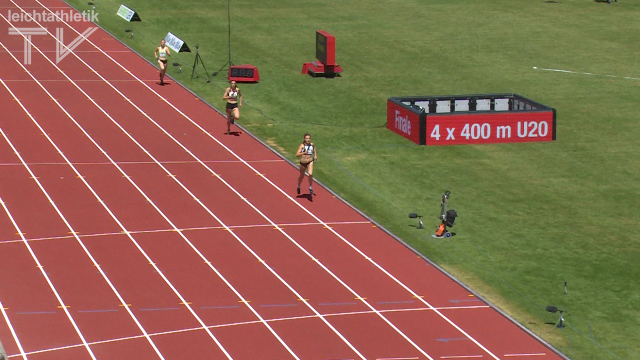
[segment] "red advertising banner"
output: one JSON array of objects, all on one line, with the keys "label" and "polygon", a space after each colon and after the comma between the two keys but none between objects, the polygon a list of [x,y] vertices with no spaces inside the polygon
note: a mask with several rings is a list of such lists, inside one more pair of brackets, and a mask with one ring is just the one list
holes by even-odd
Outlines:
[{"label": "red advertising banner", "polygon": [[[521,112],[448,115],[426,115],[426,145],[488,144],[493,143],[539,142],[555,140],[555,124],[553,111],[543,111],[539,112]],[[392,129],[389,125],[389,111],[388,114],[388,128]]]},{"label": "red advertising banner", "polygon": [[420,139],[420,115],[388,100],[387,107],[387,128],[402,136],[403,136],[417,144],[421,144]]}]

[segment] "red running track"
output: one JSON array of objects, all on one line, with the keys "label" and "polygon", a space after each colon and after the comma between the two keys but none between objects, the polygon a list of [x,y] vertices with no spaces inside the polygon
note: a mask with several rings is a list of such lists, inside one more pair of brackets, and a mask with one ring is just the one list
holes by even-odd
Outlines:
[{"label": "red running track", "polygon": [[[560,359],[559,355],[321,187],[312,198],[292,194],[298,170],[248,135],[226,136],[226,121],[211,107],[177,84],[157,86],[157,69],[100,29],[56,64],[54,28],[61,27],[70,40],[94,24],[82,22],[9,22],[4,12],[0,22],[19,33],[12,35],[0,30],[0,96],[3,109],[0,122],[0,299],[1,305],[0,338],[10,358],[37,359],[403,359],[513,358]],[[0,0],[0,9],[49,13],[71,9],[58,0]],[[31,64],[25,65],[25,28],[48,27],[49,35],[32,35]]]}]

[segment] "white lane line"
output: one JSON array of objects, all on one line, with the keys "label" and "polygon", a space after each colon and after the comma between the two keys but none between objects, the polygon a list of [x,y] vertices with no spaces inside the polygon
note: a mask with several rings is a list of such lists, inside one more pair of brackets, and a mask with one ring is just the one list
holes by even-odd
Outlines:
[{"label": "white lane line", "polygon": [[[6,311],[7,310],[4,306],[0,300],[0,310],[5,321],[8,327],[17,346],[20,353],[19,355],[25,360],[27,360],[27,356],[20,341],[10,320]],[[8,209],[5,207],[4,202],[2,202],[2,198],[0,196],[0,202],[1,202],[5,210],[9,215]],[[41,271],[43,269],[40,267]]]},{"label": "white lane line", "polygon": [[[148,341],[162,360],[164,358],[148,335],[146,331],[126,304],[127,304],[95,259],[78,236],[77,233],[64,216],[33,172],[26,162],[24,166],[57,213],[86,254],[102,276],[111,289],[137,325],[143,334],[145,334]],[[7,86],[0,78],[0,83],[5,87],[29,117],[38,127],[49,140],[48,136],[11,90]],[[25,161],[0,127],[0,132],[12,149],[17,157],[23,162]],[[71,315],[67,307],[62,302],[61,298],[59,298],[62,308],[71,320]],[[77,325],[72,321],[72,322],[84,344],[86,344],[86,342]],[[23,239],[25,244],[31,249],[21,231],[17,229],[17,224],[14,223],[18,232]],[[87,349],[95,360],[95,357],[91,350],[87,345]],[[38,262],[38,264],[43,274],[48,277]],[[4,47],[4,43],[0,42],[0,46]],[[60,150],[56,147],[58,151]]]},{"label": "white lane line", "polygon": [[[50,8],[55,9],[71,9],[70,7],[66,6],[50,6]],[[39,9],[42,7],[34,6],[23,6],[24,9]],[[0,6],[0,8],[13,9],[16,7],[14,6]]]},{"label": "white lane line", "polygon": [[[204,261],[217,275],[255,315],[267,328],[281,344],[295,359],[300,359],[275,331],[249,303],[194,245],[156,205],[131,178],[106,152],[47,90],[38,81],[38,84],[68,117],[96,147],[120,172],[154,208],[178,234]],[[67,163],[108,213],[144,256],[166,283],[180,299],[182,304],[187,308],[218,346],[228,359],[233,359],[220,341],[214,335],[193,309],[190,304],[160,270],[120,221],[107,206],[77,169],[73,165],[36,121],[32,118],[42,133],[56,149],[61,156]],[[130,135],[101,107],[64,72],[50,60],[41,54],[46,59],[62,74],[89,100],[108,118],[135,142],[151,159],[156,160],[150,153]],[[167,174],[172,175],[163,165],[158,164]],[[29,75],[35,78],[22,64],[18,62]],[[39,52],[39,47],[32,45]],[[218,220],[227,229],[226,225]],[[17,102],[19,100],[14,96]],[[233,232],[229,230],[234,236]]]},{"label": "white lane line", "polygon": [[[115,163],[120,165],[139,164],[155,164],[155,162],[149,161],[119,161]],[[160,163],[165,164],[199,164],[199,161],[160,161]],[[112,165],[111,163],[107,162],[72,162],[73,165]],[[236,163],[240,164],[243,162],[236,160],[205,160],[202,162],[209,163]],[[253,163],[262,163],[285,162],[285,160],[281,159],[275,159],[271,160],[255,160],[247,161]],[[29,166],[36,165],[67,165],[66,163],[52,162],[47,163],[28,163]],[[22,166],[22,164],[16,163],[0,163],[0,166]],[[7,79],[3,81],[8,82]],[[67,79],[63,81],[68,82]],[[100,82],[104,82],[101,79]],[[41,82],[41,80],[37,80]]]},{"label": "white lane line", "polygon": [[[254,320],[252,321],[248,321],[215,325],[208,326],[211,329],[233,327],[245,325],[259,324],[260,320]],[[291,321],[317,318],[317,315],[307,315],[305,316],[300,316],[279,318],[267,319],[266,322],[276,322]],[[143,336],[139,335],[137,336],[133,336],[90,342],[89,345],[94,345],[131,340],[142,338]],[[167,331],[163,332],[152,333],[148,334],[153,337],[156,336],[173,334],[203,330],[199,328],[190,328]],[[345,312],[322,314],[326,317],[331,317],[357,315],[366,314],[374,314],[374,311],[356,311],[354,312]],[[43,353],[84,346],[79,344],[35,351],[25,353],[28,355]],[[379,310],[384,313],[391,312],[422,311],[431,311],[430,308],[425,307],[423,308],[409,308],[401,309]],[[460,309],[465,307],[441,307],[440,309],[446,310],[449,309]],[[19,356],[17,355],[10,355],[9,358]],[[482,307],[487,308],[490,306],[483,306]]]},{"label": "white lane line", "polygon": [[521,354],[506,354],[503,356],[508,357],[519,357],[536,356],[543,356],[547,354],[545,353],[523,353]]},{"label": "white lane line", "polygon": [[[209,230],[226,229],[222,226],[210,226],[206,227],[198,227],[180,228],[176,231],[186,231]],[[70,235],[65,236],[48,237],[34,238],[27,238],[28,242],[37,241],[58,240],[74,238]],[[229,225],[228,228],[235,229],[270,227],[274,227],[270,224],[253,224],[251,225]],[[168,229],[144,230],[140,230],[130,231],[131,234],[174,232],[177,230],[166,228]],[[80,238],[97,237],[119,235],[123,235],[123,232],[112,232],[110,233],[80,234]],[[290,226],[320,226],[323,224],[310,222],[312,223],[280,223],[276,225],[279,227]],[[344,222],[332,222],[326,223],[332,225],[359,224],[372,224],[368,221],[346,221]],[[22,240],[0,240],[0,245],[9,243],[22,242]]]},{"label": "white lane line", "polygon": [[[80,53],[100,53],[100,51],[94,50],[74,50],[75,52]],[[110,50],[110,52],[115,53],[129,53],[132,51],[128,50]],[[9,51],[10,50],[6,50],[6,52],[18,53],[22,53],[26,51],[18,49],[17,49]],[[43,53],[56,53],[56,50],[42,50]],[[152,81],[156,81],[158,80],[154,80]]]},{"label": "white lane line", "polygon": [[[11,83],[17,82],[18,83],[30,83],[34,80],[26,79],[5,79],[6,82]],[[68,80],[56,79],[40,79],[39,81],[46,83],[55,82],[65,82]],[[103,82],[99,79],[76,79],[73,81],[80,82]],[[118,79],[112,79],[108,81],[115,82],[138,82],[137,80],[125,79],[120,80]],[[152,80],[140,80],[146,82],[151,82],[156,83],[157,79]]]},{"label": "white lane line", "polygon": [[467,358],[480,358],[484,356],[482,355],[455,355],[451,356],[440,356],[441,359],[450,359]]},{"label": "white lane line", "polygon": [[613,75],[603,74],[599,74],[584,72],[575,71],[558,69],[542,68],[541,68],[534,66],[533,69],[536,70],[547,71],[556,72],[567,73],[584,75],[597,76],[601,76],[613,78],[618,78],[630,80],[640,80],[640,78],[625,76]]},{"label": "white lane line", "polygon": [[[197,123],[188,116],[169,101],[163,97],[141,80],[139,82],[150,91],[180,114],[230,153],[276,189],[278,190],[291,201],[318,221],[324,224],[318,217],[280,188],[264,175],[255,169],[252,165],[247,162],[216,138],[209,133]],[[327,226],[328,230],[335,234],[339,238],[380,270],[390,278],[426,305],[433,308],[429,303],[376,262],[365,254],[358,248],[329,226]],[[446,321],[472,341],[495,360],[499,360],[499,358],[478,341],[467,333],[450,319],[434,308],[434,310],[440,317]],[[93,46],[135,79],[139,79],[136,76],[87,38],[83,39]],[[63,22],[71,29],[80,35],[80,33],[66,22],[58,17]],[[144,114],[145,113],[122,94],[122,97],[127,100]],[[389,322],[389,320],[383,317],[391,326],[401,333],[397,327]],[[90,66],[76,55],[77,58],[81,61],[89,68],[93,70]],[[416,346],[414,342],[403,334],[409,342]],[[431,357],[418,347],[423,354],[431,359]],[[39,0],[35,1],[43,7],[48,10]],[[114,86],[110,85],[115,90],[120,93]],[[209,167],[203,164],[210,171]],[[177,143],[184,148],[178,141]],[[169,133],[169,137],[173,138]]]}]

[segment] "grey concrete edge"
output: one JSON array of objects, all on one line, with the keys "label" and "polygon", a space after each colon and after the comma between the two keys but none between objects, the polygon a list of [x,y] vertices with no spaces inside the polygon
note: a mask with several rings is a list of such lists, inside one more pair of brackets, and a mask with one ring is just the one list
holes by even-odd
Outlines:
[{"label": "grey concrete edge", "polygon": [[[347,201],[321,182],[314,178],[314,182],[321,186],[327,191],[341,201],[403,245],[417,255],[478,298],[523,330],[561,357],[566,360],[572,360],[547,342],[507,314],[499,308],[481,296],[468,286],[412,247],[407,243]],[[297,169],[297,165],[240,125],[236,123],[237,127],[241,128],[244,133],[247,134],[292,166]],[[205,100],[200,96],[176,80],[168,74],[165,74],[177,84],[221,115],[226,117],[226,114],[216,108]],[[93,23],[98,27],[153,66],[155,67],[155,64],[142,55],[98,24]],[[76,11],[80,11],[67,2],[67,0],[61,0]]]}]

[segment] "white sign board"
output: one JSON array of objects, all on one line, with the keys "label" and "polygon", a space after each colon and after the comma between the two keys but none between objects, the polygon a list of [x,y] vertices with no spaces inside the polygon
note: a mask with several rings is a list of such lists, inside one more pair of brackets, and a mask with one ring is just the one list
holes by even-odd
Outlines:
[{"label": "white sign board", "polygon": [[166,35],[165,40],[165,42],[168,47],[178,53],[184,44],[184,41],[177,37],[173,34],[170,32]]},{"label": "white sign board", "polygon": [[122,4],[118,10],[117,15],[130,22],[134,16],[135,15],[135,11]]}]

